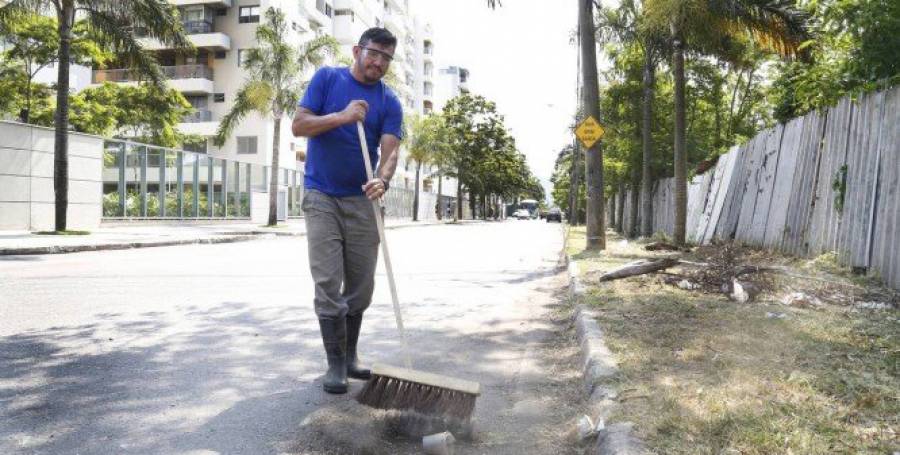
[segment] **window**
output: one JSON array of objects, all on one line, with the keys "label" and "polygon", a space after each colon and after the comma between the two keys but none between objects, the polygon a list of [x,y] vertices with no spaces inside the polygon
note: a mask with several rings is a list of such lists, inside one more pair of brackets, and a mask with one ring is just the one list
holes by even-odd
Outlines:
[{"label": "window", "polygon": [[250,50],[248,49],[239,49],[238,52],[238,57],[237,62],[239,67],[244,67],[245,62],[248,56],[247,50],[248,51]]},{"label": "window", "polygon": [[216,58],[214,59],[223,59],[227,58],[227,51],[215,51],[214,57]]},{"label": "window", "polygon": [[241,6],[239,9],[239,23],[259,23],[259,5],[255,5],[253,6]]},{"label": "window", "polygon": [[196,55],[186,56],[184,61],[186,65],[194,65],[203,64],[205,65],[209,63],[209,54],[205,50],[201,49]]},{"label": "window", "polygon": [[351,22],[355,20],[355,15],[353,11],[349,9],[338,9],[334,10],[334,15],[337,16],[350,16]]},{"label": "window", "polygon": [[217,9],[215,13],[216,13],[217,16],[226,16],[227,14],[227,9],[223,9],[225,8],[221,9]]},{"label": "window", "polygon": [[183,150],[197,153],[201,153],[206,154],[208,151],[208,144],[206,140],[201,140],[198,142],[187,142],[182,145]]},{"label": "window", "polygon": [[257,154],[257,136],[245,136],[243,137],[237,137],[237,154]]},{"label": "window", "polygon": [[225,101],[225,97],[224,93],[215,93],[214,96],[214,102],[219,103],[220,103]]}]

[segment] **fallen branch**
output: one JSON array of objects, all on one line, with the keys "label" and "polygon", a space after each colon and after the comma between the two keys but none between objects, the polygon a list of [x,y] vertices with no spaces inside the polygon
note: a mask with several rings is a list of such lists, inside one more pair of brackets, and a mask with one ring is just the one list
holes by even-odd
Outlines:
[{"label": "fallen branch", "polygon": [[664,242],[654,242],[645,246],[644,249],[648,251],[689,251],[689,250]]},{"label": "fallen branch", "polygon": [[599,282],[609,281],[633,276],[646,274],[655,272],[669,268],[678,265],[680,261],[674,258],[662,258],[664,259],[646,260],[641,260],[630,263],[602,274],[598,278]]}]

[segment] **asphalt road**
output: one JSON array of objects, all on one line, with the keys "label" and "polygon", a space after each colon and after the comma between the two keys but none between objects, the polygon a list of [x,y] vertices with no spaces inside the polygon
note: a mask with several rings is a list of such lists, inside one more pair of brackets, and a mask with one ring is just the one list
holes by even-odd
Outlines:
[{"label": "asphalt road", "polygon": [[[351,397],[331,396],[320,391],[325,362],[312,304],[305,237],[218,245],[185,246],[41,256],[0,258],[0,454],[251,454],[308,453],[296,434],[306,415]],[[503,222],[404,228],[387,232],[416,368],[479,381],[484,391],[476,411],[477,440],[458,445],[461,453],[561,453],[559,430],[578,410],[563,401],[577,383],[571,343],[555,318],[564,284],[560,260],[563,238],[557,223],[510,220]],[[399,364],[399,346],[384,272],[380,268],[373,307],[367,312],[359,348],[364,360]],[[413,452],[415,443],[397,446]]]}]

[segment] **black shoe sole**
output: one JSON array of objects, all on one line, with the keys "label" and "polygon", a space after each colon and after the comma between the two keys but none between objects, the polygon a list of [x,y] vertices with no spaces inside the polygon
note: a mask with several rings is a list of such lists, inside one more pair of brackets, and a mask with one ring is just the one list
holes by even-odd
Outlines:
[{"label": "black shoe sole", "polygon": [[344,394],[348,392],[349,387],[347,386],[332,386],[324,385],[323,383],[323,390],[328,393],[333,394]]},{"label": "black shoe sole", "polygon": [[363,374],[354,373],[350,373],[348,370],[348,377],[354,379],[363,380],[367,380],[371,379],[372,376],[370,371]]}]

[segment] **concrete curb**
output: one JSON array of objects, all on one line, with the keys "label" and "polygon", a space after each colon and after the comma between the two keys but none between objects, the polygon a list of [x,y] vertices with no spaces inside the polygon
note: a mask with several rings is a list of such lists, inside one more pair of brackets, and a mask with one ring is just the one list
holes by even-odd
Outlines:
[{"label": "concrete curb", "polygon": [[[566,254],[570,282],[569,287],[570,297],[576,306],[574,319],[578,341],[581,349],[582,372],[585,390],[589,398],[589,410],[598,421],[606,421],[618,404],[616,391],[603,385],[605,381],[618,372],[618,367],[614,356],[604,343],[604,332],[597,322],[595,312],[581,302],[586,292],[586,287],[579,278],[580,272],[576,263]],[[607,426],[598,432],[596,441],[590,453],[598,455],[643,455],[648,453],[642,442],[633,435],[633,423],[625,422]]]},{"label": "concrete curb", "polygon": [[58,245],[37,247],[9,248],[0,249],[0,256],[29,255],[63,254],[81,252],[115,250],[186,245],[195,244],[216,244],[241,242],[275,237],[271,234],[231,234],[218,237],[183,239],[175,240],[152,241],[120,242],[102,244],[80,245]]},{"label": "concrete curb", "polygon": [[[191,238],[172,240],[125,241],[82,245],[57,245],[33,247],[7,248],[0,248],[0,256],[63,254],[82,252],[131,249],[140,248],[175,246],[198,244],[211,244],[232,243],[255,240],[268,239],[278,237],[306,237],[306,232],[277,231],[273,230],[256,230],[228,232],[224,231],[215,233],[213,237]],[[391,230],[415,227],[448,224],[467,224],[476,220],[466,220],[455,223],[424,222],[420,224],[412,223],[390,226],[385,226],[385,230]]]}]

